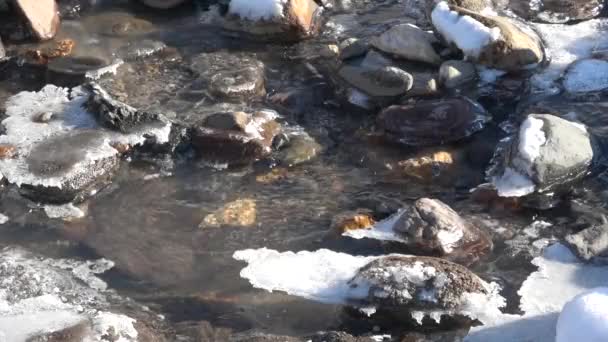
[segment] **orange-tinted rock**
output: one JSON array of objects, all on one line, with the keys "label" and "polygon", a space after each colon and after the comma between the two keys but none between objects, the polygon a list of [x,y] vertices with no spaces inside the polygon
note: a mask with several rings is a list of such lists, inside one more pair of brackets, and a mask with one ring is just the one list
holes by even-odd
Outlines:
[{"label": "orange-tinted rock", "polygon": [[405,160],[398,163],[400,170],[407,175],[416,178],[427,181],[432,179],[453,166],[454,161],[452,155],[449,153],[444,151],[440,151],[432,154]]},{"label": "orange-tinted rock", "polygon": [[257,175],[256,178],[256,182],[264,184],[269,184],[277,182],[284,180],[288,177],[288,170],[285,168],[277,168],[273,169],[269,172],[265,174]]},{"label": "orange-tinted rock", "polygon": [[12,145],[4,144],[0,144],[0,159],[5,159],[12,158],[17,155],[16,147]]},{"label": "orange-tinted rock", "polygon": [[14,0],[16,7],[20,10],[33,33],[38,39],[43,40],[52,39],[57,32],[60,22],[58,8],[55,0]]},{"label": "orange-tinted rock", "polygon": [[342,213],[333,218],[331,226],[332,230],[341,233],[352,230],[365,229],[370,229],[375,223],[375,221],[371,215],[362,210],[355,212],[348,212]]},{"label": "orange-tinted rock", "polygon": [[206,216],[198,227],[202,228],[215,227],[226,225],[231,226],[246,227],[254,225],[256,221],[257,212],[256,209],[256,202],[252,199],[241,199],[228,203],[214,212]]}]

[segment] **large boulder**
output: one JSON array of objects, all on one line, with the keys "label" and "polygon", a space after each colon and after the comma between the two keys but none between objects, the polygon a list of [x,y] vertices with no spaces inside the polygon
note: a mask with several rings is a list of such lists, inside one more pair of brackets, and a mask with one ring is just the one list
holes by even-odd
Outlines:
[{"label": "large boulder", "polygon": [[318,6],[314,0],[269,0],[261,1],[239,0],[231,0],[228,8],[228,12],[223,21],[223,26],[226,30],[246,33],[255,36],[268,39],[278,39],[291,41],[304,39],[313,35],[318,31],[320,24],[320,14],[323,8]]},{"label": "large boulder", "polygon": [[420,101],[411,105],[393,105],[382,111],[377,118],[377,124],[387,139],[411,146],[430,146],[450,143],[463,139],[482,129],[491,118],[482,106],[469,99],[461,97],[447,99]]},{"label": "large boulder", "polygon": [[589,172],[594,154],[592,142],[585,126],[549,114],[530,114],[520,127],[517,135],[503,142],[497,149],[493,165],[487,172],[501,197],[522,197],[533,193],[542,194],[550,194],[585,176]]},{"label": "large boulder", "polygon": [[54,0],[14,0],[15,5],[22,14],[29,27],[36,37],[41,40],[48,40],[53,38],[57,32],[60,23],[59,12],[56,1]]},{"label": "large boulder", "polygon": [[433,26],[446,42],[452,44],[462,51],[466,58],[488,67],[511,71],[526,69],[539,64],[545,59],[544,49],[540,38],[530,29],[526,28],[520,23],[505,17],[483,15],[477,12],[455,6],[451,6],[442,1],[435,6],[431,15]]}]

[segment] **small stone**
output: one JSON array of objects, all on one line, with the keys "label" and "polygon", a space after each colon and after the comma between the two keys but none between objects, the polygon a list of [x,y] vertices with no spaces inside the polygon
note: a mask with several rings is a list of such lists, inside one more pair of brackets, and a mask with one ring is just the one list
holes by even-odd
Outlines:
[{"label": "small stone", "polygon": [[14,0],[14,3],[23,15],[29,26],[36,37],[41,40],[48,40],[53,38],[57,32],[60,23],[59,10],[55,0]]},{"label": "small stone", "polygon": [[316,140],[307,134],[302,135],[296,135],[290,138],[289,144],[283,149],[281,151],[279,158],[282,164],[289,166],[293,166],[307,162],[315,158],[318,154],[322,152],[323,148]]},{"label": "small stone", "polygon": [[240,199],[233,202],[227,203],[221,208],[206,216],[205,217],[199,226],[201,228],[218,227],[226,225],[227,226],[246,227],[254,225],[256,222],[256,202],[252,199]]},{"label": "small stone", "polygon": [[453,167],[454,160],[449,152],[441,151],[433,153],[434,154],[408,159],[397,163],[404,174],[423,180],[428,181],[439,176]]},{"label": "small stone", "polygon": [[400,24],[393,27],[381,35],[371,40],[371,45],[378,49],[390,54],[409,60],[437,65],[441,63],[441,59],[431,44],[437,40],[433,34],[422,30],[416,26],[409,24]]},{"label": "small stone", "polygon": [[408,73],[398,68],[389,66],[375,69],[371,69],[355,66],[345,65],[339,69],[339,75],[347,82],[351,85],[359,89],[370,96],[385,97],[392,97],[402,95],[408,92],[412,87],[414,81],[412,76]]},{"label": "small stone", "polygon": [[6,159],[15,157],[17,155],[17,151],[15,146],[6,144],[0,144],[0,159]]},{"label": "small stone", "polygon": [[443,86],[447,88],[456,88],[464,84],[474,81],[477,77],[477,73],[475,67],[472,63],[461,61],[455,61],[447,61],[443,63],[440,68],[439,75],[439,83]]},{"label": "small stone", "polygon": [[341,60],[345,60],[365,55],[369,49],[369,44],[363,40],[355,38],[348,38],[340,43],[339,50],[339,57]]},{"label": "small stone", "polygon": [[350,230],[369,229],[376,223],[374,219],[368,211],[364,210],[360,210],[352,212],[350,211],[336,215],[332,220],[331,226],[331,230],[336,232],[340,234]]}]

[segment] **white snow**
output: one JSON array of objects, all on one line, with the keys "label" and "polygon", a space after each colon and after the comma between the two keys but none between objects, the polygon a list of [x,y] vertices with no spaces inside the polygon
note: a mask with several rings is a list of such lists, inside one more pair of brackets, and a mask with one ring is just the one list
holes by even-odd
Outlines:
[{"label": "white snow", "polygon": [[447,41],[455,44],[468,57],[477,58],[485,47],[501,38],[501,33],[499,28],[490,28],[469,16],[461,16],[456,12],[451,10],[446,2],[442,1],[436,5],[431,14],[432,23],[439,32]]},{"label": "white snow", "polygon": [[540,149],[546,142],[546,137],[544,131],[542,130],[544,123],[541,119],[537,119],[531,116],[529,116],[521,125],[519,133],[519,147],[518,145],[519,155],[531,165],[540,154]]},{"label": "white snow", "polygon": [[498,177],[495,177],[492,181],[500,197],[522,197],[535,191],[535,185],[529,177],[522,174],[510,167],[506,167],[504,173]]},{"label": "white snow", "polygon": [[10,220],[8,216],[5,215],[0,213],[0,225],[3,224],[7,223]]},{"label": "white snow", "polygon": [[76,218],[81,218],[85,216],[84,211],[77,207],[72,203],[60,205],[46,205],[43,207],[46,214],[49,218],[63,218],[67,219]]},{"label": "white snow", "polygon": [[322,249],[315,252],[303,251],[297,253],[291,252],[280,252],[264,248],[256,250],[249,249],[235,252],[233,257],[237,260],[246,261],[249,265],[240,272],[241,277],[249,280],[254,287],[270,291],[279,290],[289,294],[324,303],[335,304],[345,304],[350,299],[361,299],[367,296],[368,289],[361,287],[353,289],[348,285],[348,281],[354,277],[358,269],[377,258],[371,257],[354,256]]},{"label": "white snow", "polygon": [[346,236],[356,239],[361,239],[365,238],[386,241],[407,242],[403,235],[393,230],[394,225],[396,224],[405,212],[404,210],[400,210],[388,218],[377,223],[369,229],[364,229],[348,230],[341,235]]},{"label": "white snow", "polygon": [[[166,123],[142,127],[139,131],[128,134],[123,134],[105,129],[100,127],[91,113],[87,112],[82,106],[88,97],[88,93],[79,87],[72,89],[62,88],[51,85],[47,85],[38,92],[20,92],[6,101],[6,117],[2,122],[7,134],[0,136],[0,144],[6,144],[15,146],[17,150],[17,158],[0,160],[0,172],[6,177],[8,181],[19,186],[23,184],[40,185],[50,187],[61,187],[64,182],[80,172],[85,166],[115,155],[119,152],[109,145],[112,141],[130,145],[137,145],[144,142],[146,133],[155,136],[160,144],[168,141],[171,128],[171,123]],[[57,176],[41,177],[33,173],[28,166],[27,157],[32,149],[49,138],[62,137],[74,132],[83,132],[88,130],[95,130],[102,133],[101,138],[92,142],[82,159],[73,166],[71,170]],[[48,123],[39,123],[32,120],[35,115],[44,112],[53,112],[53,117]]]},{"label": "white snow", "polygon": [[127,316],[108,312],[100,312],[93,317],[94,341],[103,341],[103,336],[107,334],[110,331],[114,331],[115,336],[119,338],[112,341],[117,342],[136,342],[137,340],[138,333],[134,326],[135,320]]},{"label": "white snow", "polygon": [[246,19],[255,20],[267,20],[279,17],[283,17],[283,12],[284,6],[287,2],[287,0],[231,0],[229,6],[229,13],[234,14]]},{"label": "white snow", "polygon": [[[556,328],[559,314],[566,303],[578,295],[592,289],[608,285],[608,266],[597,266],[580,262],[568,248],[560,244],[555,244],[545,249],[542,256],[535,258],[532,263],[538,266],[538,270],[530,275],[523,284],[518,293],[521,297],[520,307],[525,315],[497,314],[483,322],[486,325],[473,328],[464,342],[510,342],[515,341],[538,342],[555,342]],[[569,341],[594,341],[586,339],[574,339]]]},{"label": "white snow", "polygon": [[546,45],[546,51],[550,58],[550,65],[545,69],[532,77],[532,84],[536,91],[547,92],[555,92],[559,91],[556,81],[560,78],[565,69],[574,61],[592,57],[593,52],[597,50],[604,50],[608,48],[608,35],[605,34],[608,23],[608,19],[603,18],[584,21],[580,23],[572,25],[540,24],[534,25],[542,37]]},{"label": "white snow", "polygon": [[556,331],[556,342],[584,341],[589,342],[599,342],[608,341],[608,288],[602,286],[579,295],[565,305],[558,319]]},{"label": "white snow", "polygon": [[598,91],[608,88],[608,62],[603,60],[595,59],[585,59],[573,63],[568,69],[564,77],[563,84],[565,90],[570,93],[580,93]]}]

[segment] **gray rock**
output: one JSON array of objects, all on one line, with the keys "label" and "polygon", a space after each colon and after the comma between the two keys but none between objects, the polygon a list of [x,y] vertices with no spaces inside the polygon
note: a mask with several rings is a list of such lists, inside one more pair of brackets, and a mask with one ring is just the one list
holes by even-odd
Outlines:
[{"label": "gray rock", "polygon": [[468,293],[488,294],[485,282],[476,275],[463,266],[442,259],[430,257],[406,256],[395,255],[382,257],[362,267],[349,283],[353,289],[362,286],[368,287],[366,303],[389,311],[393,311],[398,313],[416,311],[426,312],[438,310],[443,311],[458,312],[464,305],[464,295]]},{"label": "gray rock", "polygon": [[96,116],[98,121],[103,125],[108,128],[122,132],[127,133],[132,131],[143,124],[147,124],[161,121],[161,115],[156,113],[151,113],[144,111],[140,111],[134,108],[114,99],[102,88],[98,84],[92,83],[87,86],[92,93],[86,104],[87,109]]},{"label": "gray rock", "polygon": [[420,101],[412,105],[393,105],[382,111],[376,119],[379,128],[388,140],[412,146],[433,146],[450,143],[463,139],[484,128],[490,117],[481,105],[467,98],[459,97],[448,99]]},{"label": "gray rock", "polygon": [[566,241],[582,259],[589,261],[593,259],[599,258],[605,261],[608,260],[608,222],[607,223],[604,217],[604,224],[592,226],[577,233],[566,236]]},{"label": "gray rock", "polygon": [[441,64],[439,75],[439,83],[443,86],[447,88],[456,88],[464,84],[474,81],[477,77],[477,73],[474,65],[471,63],[463,61],[451,60],[453,61],[447,61]]},{"label": "gray rock", "polygon": [[439,253],[439,255],[457,255],[473,260],[492,248],[492,242],[488,235],[464,219],[446,204],[438,200],[426,198],[416,200],[415,204],[399,214],[399,219],[395,222],[393,230],[404,235],[412,246],[420,249],[425,253]]},{"label": "gray rock", "polygon": [[365,55],[369,49],[369,44],[363,40],[355,38],[350,38],[341,42],[339,46],[339,57],[341,60],[345,60]]},{"label": "gray rock", "polygon": [[393,27],[379,36],[371,39],[371,45],[378,49],[390,54],[413,61],[417,61],[437,65],[441,63],[441,59],[430,44],[437,40],[432,33],[428,33],[413,25],[409,24],[400,24]]},{"label": "gray rock", "polygon": [[434,72],[414,71],[411,74],[413,78],[413,84],[411,89],[406,93],[407,97],[428,97],[436,95],[440,92],[438,85],[437,76]]},{"label": "gray rock", "polygon": [[403,95],[411,89],[414,81],[412,76],[408,73],[396,67],[385,67],[373,69],[357,66],[345,65],[340,68],[339,72],[339,76],[351,85],[359,89],[370,96],[381,97],[391,97]]},{"label": "gray rock", "polygon": [[254,97],[261,97],[266,94],[265,87],[265,69],[264,64],[253,56],[244,54],[239,54],[224,52],[216,52],[212,53],[204,53],[193,57],[190,68],[199,75],[198,79],[194,82],[194,87],[207,89],[211,95],[223,100],[240,101]]}]

